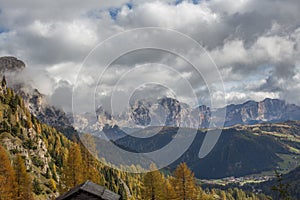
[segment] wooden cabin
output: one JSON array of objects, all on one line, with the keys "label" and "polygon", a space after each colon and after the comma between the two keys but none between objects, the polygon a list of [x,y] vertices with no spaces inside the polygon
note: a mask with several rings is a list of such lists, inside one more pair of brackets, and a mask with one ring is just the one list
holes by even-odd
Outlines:
[{"label": "wooden cabin", "polygon": [[90,181],[86,181],[86,182],[79,185],[73,188],[69,191],[57,198],[55,199],[58,200],[119,200],[121,196],[105,188]]}]

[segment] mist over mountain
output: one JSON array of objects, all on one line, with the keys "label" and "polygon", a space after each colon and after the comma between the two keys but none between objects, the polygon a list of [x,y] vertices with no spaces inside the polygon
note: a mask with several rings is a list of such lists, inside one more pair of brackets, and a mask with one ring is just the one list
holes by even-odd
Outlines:
[{"label": "mist over mountain", "polygon": [[[24,62],[14,57],[5,56],[7,57],[0,57],[0,69],[1,75],[8,76],[9,87],[12,87],[16,93],[21,96],[24,101],[25,105],[35,117],[37,117],[41,122],[57,128],[59,130],[63,132],[66,136],[71,137],[70,135],[76,133],[69,119],[63,109],[58,107],[51,104],[47,95],[43,94],[36,88],[34,88],[32,84],[22,76],[22,70],[24,70],[26,66]],[[15,76],[18,79],[14,79]],[[20,77],[25,79],[19,79]]]},{"label": "mist over mountain", "polygon": [[[245,125],[257,124],[267,122],[283,122],[289,120],[300,120],[300,107],[294,104],[287,103],[283,100],[267,98],[260,102],[252,101],[248,101],[242,104],[230,104],[223,108],[212,109],[204,104],[197,107],[192,107],[187,104],[170,97],[164,97],[156,99],[135,99],[129,103],[128,108],[125,112],[119,113],[113,113],[100,106],[95,112],[97,118],[91,117],[95,114],[90,113],[86,113],[82,115],[75,115],[75,117],[81,121],[80,127],[74,127],[80,130],[101,130],[106,126],[112,127],[116,125],[120,127],[129,128],[142,128],[154,126],[184,127],[191,128],[197,128],[222,127],[224,122],[225,127],[233,126],[238,124]],[[47,96],[42,94],[35,88],[26,82],[14,81],[11,85],[17,93],[24,99],[27,106],[30,110],[39,120],[52,126],[56,127],[67,134],[71,134],[75,131],[72,125],[73,117],[72,113],[65,113],[62,109],[52,105]],[[25,69],[25,62],[13,57],[0,57],[0,69],[3,74],[18,73]],[[221,116],[224,111],[226,115],[224,120]],[[213,117],[215,124],[210,124]]]}]

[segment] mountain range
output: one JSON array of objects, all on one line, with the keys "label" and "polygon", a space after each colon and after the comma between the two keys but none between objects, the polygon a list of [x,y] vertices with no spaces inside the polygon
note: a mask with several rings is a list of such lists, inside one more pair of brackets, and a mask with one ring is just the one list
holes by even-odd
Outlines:
[{"label": "mountain range", "polygon": [[[75,116],[80,122],[81,127],[74,127],[82,130],[93,129],[93,130],[102,129],[108,125],[112,127],[116,125],[120,127],[137,128],[143,128],[153,126],[183,127],[194,128],[223,127],[227,127],[239,124],[243,125],[247,125],[271,122],[282,122],[290,120],[300,120],[300,107],[294,104],[290,104],[282,100],[266,98],[262,101],[257,102],[251,100],[241,104],[230,104],[225,107],[213,109],[205,105],[194,108],[173,98],[166,97],[155,100],[139,99],[134,102],[130,102],[129,109],[121,113],[113,114],[101,106],[95,111],[97,116],[97,122],[91,119],[91,113],[86,113],[79,116]],[[25,83],[17,83],[12,83],[11,87],[24,99],[27,106],[34,115],[41,121],[57,128],[63,132],[69,134],[74,131],[72,124],[74,116],[70,113],[66,113],[61,109],[51,105],[47,100],[46,96],[42,94],[36,89]],[[0,70],[4,75],[8,72],[18,72],[25,68],[24,62],[13,57],[0,57]],[[209,125],[213,116],[215,124]],[[225,113],[225,119],[222,118],[222,113]]]},{"label": "mountain range", "polygon": [[[208,106],[202,105],[196,108],[192,108],[188,105],[180,102],[176,99],[165,97],[155,101],[139,100],[131,104],[128,111],[115,115],[113,115],[101,107],[96,111],[99,126],[103,128],[105,125],[135,128],[143,128],[151,126],[159,126],[178,127],[195,128],[222,127],[222,123],[224,122],[224,127],[230,127],[238,124],[243,125],[249,125],[270,122],[282,122],[290,120],[300,120],[300,107],[294,104],[289,104],[282,100],[267,98],[260,102],[252,101],[248,101],[242,104],[231,104],[223,108],[212,109]],[[222,113],[225,113],[225,119],[221,119]],[[214,124],[210,124],[211,120],[214,116]],[[88,116],[85,120],[81,120],[88,122]],[[86,128],[92,124],[87,123]],[[84,118],[85,114],[80,116]]]}]

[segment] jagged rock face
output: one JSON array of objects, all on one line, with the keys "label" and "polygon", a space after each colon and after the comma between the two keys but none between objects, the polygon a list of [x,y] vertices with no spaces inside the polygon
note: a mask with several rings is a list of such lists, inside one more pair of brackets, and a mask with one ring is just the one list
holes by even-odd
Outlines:
[{"label": "jagged rock face", "polygon": [[274,119],[275,120],[282,117],[282,116],[285,112],[285,110],[288,105],[286,105],[284,101],[282,101],[274,99],[266,99],[263,101],[258,103],[258,111],[261,120],[265,120],[269,121]]},{"label": "jagged rock face", "polygon": [[150,125],[151,121],[150,112],[149,108],[151,107],[151,104],[145,104],[141,101],[138,101],[137,105],[132,106],[132,113],[131,117],[137,125],[146,126]]},{"label": "jagged rock face", "polygon": [[[149,126],[159,126],[182,127],[197,128],[201,127],[206,128],[210,125],[209,124],[211,113],[210,109],[204,105],[194,109],[187,105],[188,104],[180,103],[178,100],[170,98],[162,98],[155,100],[138,100],[135,102],[131,102],[129,110],[122,113],[114,114],[107,112],[101,107],[96,111],[98,123],[99,126],[103,128],[106,125],[113,126],[117,125],[121,127],[141,128]],[[84,117],[87,121],[89,117],[87,113],[80,118],[82,121]],[[90,122],[85,124],[91,124]]]},{"label": "jagged rock face", "polygon": [[263,122],[281,122],[289,120],[300,120],[300,107],[293,104],[288,104],[284,101],[276,99],[270,99],[268,98],[260,102],[250,101],[243,104],[235,105],[231,105],[227,106],[225,126],[230,126],[238,124],[255,124]]},{"label": "jagged rock face", "polygon": [[47,100],[46,96],[42,94],[37,90],[23,84],[16,84],[18,85],[13,85],[14,91],[18,94],[24,99],[26,107],[29,108],[30,112],[35,116],[42,122],[54,127],[60,127],[71,126],[71,124],[69,120],[64,111],[60,109],[50,105]]},{"label": "jagged rock face", "polygon": [[250,124],[258,118],[258,103],[253,101],[249,101],[245,103],[238,105],[231,105],[227,106],[226,111],[226,116],[225,125],[227,126],[231,126],[237,124]]},{"label": "jagged rock face", "polygon": [[211,111],[210,108],[204,105],[203,105],[199,107],[199,113],[200,113],[199,115],[200,127],[204,128],[208,128],[210,124],[211,115]]},{"label": "jagged rock face", "polygon": [[[113,116],[109,114],[102,109],[102,112],[98,112],[98,123],[100,123],[100,127],[104,127],[105,123],[112,126],[117,125],[123,127],[134,127],[138,126],[142,127],[151,126],[168,126],[196,128],[207,128],[210,126],[211,116],[220,116],[220,113],[226,109],[225,125],[226,127],[244,123],[245,125],[256,124],[264,122],[283,122],[289,120],[300,120],[300,107],[293,104],[288,104],[284,101],[276,99],[266,99],[260,102],[248,101],[242,104],[234,105],[235,104],[229,105],[224,108],[220,108],[212,111],[210,108],[204,105],[200,106],[196,109],[194,109],[189,106],[171,98],[162,98],[153,103],[146,100],[140,100],[132,104],[129,113],[123,113],[117,116]],[[215,125],[211,125],[212,128]]]},{"label": "jagged rock face", "polygon": [[169,98],[164,98],[160,99],[157,99],[159,100],[153,102],[145,100],[140,100],[131,105],[130,114],[132,120],[133,120],[134,124],[142,126],[150,126],[148,125],[157,126],[165,125],[168,126],[179,126],[182,114],[181,111],[181,107],[180,102],[175,99]]},{"label": "jagged rock face", "polygon": [[7,56],[5,57],[0,57],[0,73],[3,74],[6,72],[12,72],[16,71],[21,70],[24,68],[25,68],[25,63],[23,61],[19,60],[18,59],[14,57]]},{"label": "jagged rock face", "polygon": [[168,126],[180,126],[181,118],[182,117],[184,117],[181,114],[181,107],[180,102],[174,99],[170,98],[163,98],[158,101],[158,102],[163,108],[164,112],[165,110],[166,116],[165,125]]}]

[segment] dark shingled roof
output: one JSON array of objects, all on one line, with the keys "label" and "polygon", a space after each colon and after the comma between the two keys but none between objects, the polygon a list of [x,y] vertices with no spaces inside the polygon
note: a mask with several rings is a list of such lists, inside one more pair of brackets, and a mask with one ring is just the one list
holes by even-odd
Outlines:
[{"label": "dark shingled roof", "polygon": [[61,200],[68,199],[72,196],[76,194],[81,192],[85,192],[93,195],[99,197],[99,199],[108,200],[119,200],[121,196],[101,186],[96,184],[91,181],[86,181],[86,182],[79,185],[73,188],[69,191],[57,198],[56,200]]}]

